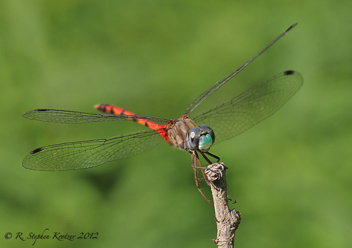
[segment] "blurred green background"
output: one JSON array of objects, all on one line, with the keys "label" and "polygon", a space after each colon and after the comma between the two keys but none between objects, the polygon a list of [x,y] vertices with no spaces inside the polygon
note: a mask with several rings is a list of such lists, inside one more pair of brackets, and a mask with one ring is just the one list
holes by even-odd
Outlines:
[{"label": "blurred green background", "polygon": [[[67,125],[30,121],[22,117],[23,112],[38,108],[54,108],[96,113],[94,105],[98,103],[111,103],[140,114],[170,118],[178,118],[192,101],[201,93],[236,69],[253,56],[293,23],[298,22],[298,26],[199,107],[195,112],[224,101],[268,78],[287,69],[298,70],[304,76],[304,86],[279,112],[240,136],[217,145],[211,149],[230,168],[227,172],[229,195],[238,202],[233,206],[242,213],[242,221],[236,233],[235,247],[352,247],[352,170],[351,166],[352,52],[352,1],[182,1],[124,1],[56,0],[47,1],[1,0],[0,5],[0,96],[1,102],[0,247],[30,247],[34,240],[22,241],[14,238],[17,232],[22,232],[25,238],[31,232],[38,234],[49,228],[48,235],[57,232],[75,234],[90,232],[99,232],[98,240],[77,240],[73,241],[37,240],[35,247],[213,247],[211,239],[216,238],[216,225],[212,209],[199,194],[194,184],[190,154],[169,147],[165,142],[144,154],[86,170],[61,172],[42,172],[26,170],[20,165],[26,154],[37,147],[63,142],[110,137],[147,128],[134,123],[124,122]],[[14,236],[8,240],[3,236],[10,231]],[[210,198],[210,190],[203,184],[203,189]]]}]

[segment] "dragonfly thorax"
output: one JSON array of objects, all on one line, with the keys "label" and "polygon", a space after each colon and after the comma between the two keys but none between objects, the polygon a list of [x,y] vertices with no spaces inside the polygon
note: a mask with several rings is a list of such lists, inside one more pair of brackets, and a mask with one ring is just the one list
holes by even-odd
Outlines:
[{"label": "dragonfly thorax", "polygon": [[176,119],[170,120],[169,125],[167,129],[168,139],[168,143],[173,146],[175,146],[181,149],[187,150],[188,149],[187,142],[187,137],[189,130],[195,127],[196,127],[195,123],[191,120],[188,118],[179,118],[181,119]]},{"label": "dragonfly thorax", "polygon": [[169,126],[167,129],[168,139],[168,143],[181,149],[185,150],[207,152],[215,141],[215,135],[213,131],[209,126],[205,125],[200,125],[198,128],[192,120],[186,117],[183,117],[177,120],[175,119],[169,121]]}]

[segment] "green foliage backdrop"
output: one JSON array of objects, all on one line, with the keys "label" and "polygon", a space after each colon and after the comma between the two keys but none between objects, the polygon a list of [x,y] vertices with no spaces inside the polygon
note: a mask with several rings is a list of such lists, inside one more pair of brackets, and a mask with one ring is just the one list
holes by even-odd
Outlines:
[{"label": "green foliage backdrop", "polygon": [[[22,232],[25,238],[32,232],[39,234],[48,228],[48,235],[58,232],[77,235],[81,232],[99,232],[98,240],[38,240],[34,247],[215,247],[210,240],[216,237],[216,225],[211,207],[202,199],[194,184],[190,155],[169,147],[165,142],[147,153],[87,170],[60,172],[37,172],[24,169],[21,164],[24,157],[29,151],[41,146],[64,142],[107,137],[146,129],[134,123],[97,123],[77,125],[66,125],[29,121],[21,116],[23,112],[37,108],[51,108],[95,112],[94,105],[98,103],[110,103],[144,115],[177,118],[198,95],[233,71],[258,52],[291,24],[298,22],[298,26],[199,107],[202,109],[217,104],[284,70],[290,69],[299,71],[304,76],[304,86],[278,113],[240,136],[215,146],[212,150],[228,167],[229,196],[237,200],[235,206],[242,214],[242,222],[236,234],[236,247],[320,247],[351,247],[352,170],[351,166],[352,86],[352,34],[351,1],[323,0],[316,4],[312,1],[157,1],[3,0],[0,4],[0,99],[1,103],[0,196],[0,247],[31,247],[33,240],[21,241],[15,238],[17,232]],[[4,239],[7,232],[13,232],[12,239]],[[209,195],[209,189],[203,184],[204,191]]]}]

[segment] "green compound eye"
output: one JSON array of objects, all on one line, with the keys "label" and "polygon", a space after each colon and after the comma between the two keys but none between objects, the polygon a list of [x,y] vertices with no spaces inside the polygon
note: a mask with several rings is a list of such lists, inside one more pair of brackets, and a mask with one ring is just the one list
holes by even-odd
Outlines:
[{"label": "green compound eye", "polygon": [[207,152],[209,150],[213,143],[213,139],[210,134],[208,134],[205,132],[201,133],[204,135],[200,136],[198,148],[201,152]]},{"label": "green compound eye", "polygon": [[208,152],[215,140],[215,136],[213,131],[209,126],[205,125],[200,125],[202,126],[191,128],[189,131],[187,137],[187,145],[190,150],[194,151],[198,150],[202,152]]}]

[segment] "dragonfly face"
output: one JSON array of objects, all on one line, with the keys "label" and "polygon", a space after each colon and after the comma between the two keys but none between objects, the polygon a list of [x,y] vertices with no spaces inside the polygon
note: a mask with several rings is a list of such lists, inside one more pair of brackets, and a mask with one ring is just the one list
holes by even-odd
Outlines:
[{"label": "dragonfly face", "polygon": [[213,131],[209,126],[205,125],[200,125],[199,127],[195,127],[190,129],[187,136],[187,145],[189,149],[189,150],[193,151],[208,152],[210,148],[213,144],[215,141],[215,135]]}]

